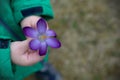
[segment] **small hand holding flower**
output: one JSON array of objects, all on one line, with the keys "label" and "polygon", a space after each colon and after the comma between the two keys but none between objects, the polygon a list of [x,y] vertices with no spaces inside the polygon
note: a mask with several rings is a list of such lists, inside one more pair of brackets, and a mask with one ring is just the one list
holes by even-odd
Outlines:
[{"label": "small hand holding flower", "polygon": [[61,45],[59,41],[54,37],[56,37],[56,33],[52,30],[48,29],[48,26],[45,20],[40,18],[39,16],[35,16],[31,15],[33,16],[29,16],[23,19],[20,24],[21,24],[22,29],[23,27],[24,32],[27,37],[27,39],[23,41],[19,41],[11,42],[10,48],[11,50],[10,49],[11,57],[11,61],[15,64],[21,65],[24,66],[29,66],[35,64],[44,59],[45,55],[47,51],[47,47],[50,46],[54,48],[59,48]]},{"label": "small hand holding flower", "polygon": [[55,31],[48,29],[47,28],[47,22],[42,18],[40,18],[37,23],[36,26],[37,28],[36,29],[29,26],[24,27],[23,30],[24,34],[27,36],[32,38],[32,39],[29,44],[29,47],[33,50],[39,50],[39,55],[41,56],[45,55],[47,51],[47,47],[49,46],[53,48],[59,48],[61,46],[61,42],[60,44],[59,40],[57,40]]}]

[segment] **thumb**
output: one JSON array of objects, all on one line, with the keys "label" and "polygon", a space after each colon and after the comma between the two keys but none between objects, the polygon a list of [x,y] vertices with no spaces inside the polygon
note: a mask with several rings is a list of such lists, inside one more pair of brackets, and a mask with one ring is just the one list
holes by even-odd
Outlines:
[{"label": "thumb", "polygon": [[25,18],[21,21],[21,27],[24,28],[25,26],[29,26],[35,28],[36,28],[36,25],[37,21],[42,17],[36,16],[29,16]]}]

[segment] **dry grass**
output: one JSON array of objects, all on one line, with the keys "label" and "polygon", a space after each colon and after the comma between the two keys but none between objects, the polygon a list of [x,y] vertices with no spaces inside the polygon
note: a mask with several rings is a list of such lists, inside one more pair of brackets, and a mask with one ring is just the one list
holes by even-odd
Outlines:
[{"label": "dry grass", "polygon": [[[116,9],[107,2],[107,0],[51,0],[55,13],[55,19],[49,22],[49,26],[50,26],[57,32],[58,36],[62,43],[62,47],[61,48],[56,50],[52,49],[50,56],[50,60],[56,67],[61,73],[64,79],[65,80],[119,80],[120,78],[118,75],[120,74],[120,62],[119,64],[120,57],[120,31],[118,14],[116,17],[116,14],[118,9],[116,7]],[[109,0],[110,3],[111,0]]]},{"label": "dry grass", "polygon": [[[119,24],[120,17],[119,13],[120,11],[119,0],[68,0],[51,0],[55,13],[55,19],[49,22],[49,26],[55,30],[57,32],[58,36],[62,43],[62,47],[60,49],[54,50],[56,49],[50,49],[52,50],[50,56],[50,62],[54,64],[56,68],[60,71],[62,75],[64,80],[119,80],[120,78],[120,62],[119,64],[120,58],[120,26],[119,28],[120,22]],[[26,80],[30,80],[30,79],[34,80],[33,77],[31,77]]]}]

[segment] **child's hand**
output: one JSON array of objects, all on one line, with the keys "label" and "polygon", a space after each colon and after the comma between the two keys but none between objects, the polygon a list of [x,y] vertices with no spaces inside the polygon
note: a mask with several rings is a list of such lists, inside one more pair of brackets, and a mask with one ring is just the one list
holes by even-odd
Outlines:
[{"label": "child's hand", "polygon": [[[23,41],[12,42],[11,45],[11,55],[12,61],[13,63],[25,66],[32,65],[40,61],[45,57],[43,56],[39,56],[38,51],[34,51],[29,48],[29,43],[31,39],[27,37],[27,40]],[[28,17],[27,17],[21,21],[21,24],[22,28],[27,27],[25,26],[29,26],[35,28],[36,28],[36,25],[37,21],[41,18],[37,16],[30,16]]]},{"label": "child's hand", "polygon": [[43,56],[39,56],[38,51],[34,51],[30,50],[28,45],[30,40],[31,39],[28,39],[24,41],[20,41],[12,42],[11,45],[11,56],[12,62],[19,65],[26,66],[32,65],[40,61],[45,57]]}]

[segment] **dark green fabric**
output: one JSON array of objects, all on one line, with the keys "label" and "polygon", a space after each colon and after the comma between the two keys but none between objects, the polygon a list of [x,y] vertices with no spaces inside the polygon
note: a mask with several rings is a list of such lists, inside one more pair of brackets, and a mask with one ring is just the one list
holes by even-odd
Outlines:
[{"label": "dark green fabric", "polygon": [[[8,49],[0,49],[0,80],[14,80],[13,77],[14,79],[13,75],[11,62],[10,57],[10,48],[6,48]],[[9,43],[10,43],[10,42],[9,41]]]},{"label": "dark green fabric", "polygon": [[[53,17],[53,12],[51,7],[50,0],[0,0],[0,19],[1,19],[8,25],[9,25],[12,30],[19,36],[20,36],[24,41],[25,37],[22,32],[22,30],[18,23],[20,23],[20,22],[24,17],[21,12],[21,11],[26,9],[28,8],[35,7],[39,7],[39,6],[43,8],[43,12],[41,13],[37,13],[35,14],[43,17],[46,19],[52,19]],[[6,48],[8,49],[0,49],[0,80],[21,80],[25,78],[27,76],[38,70],[40,70],[42,68],[42,64],[40,63],[38,63],[32,66],[25,67],[13,64],[12,63],[10,57],[10,47]],[[11,41],[16,41],[15,37],[12,36],[3,25],[0,24],[0,38],[5,39],[10,39],[10,41],[13,40]],[[46,55],[45,60],[46,62],[48,59],[48,55]],[[31,15],[33,15],[32,13]]]},{"label": "dark green fabric", "polygon": [[33,0],[35,1],[31,0],[12,0],[12,6],[14,15],[13,13],[14,17],[15,15],[15,21],[16,19],[17,23],[21,20],[22,20],[23,16],[21,13],[21,9],[22,10],[33,7],[37,6],[35,7],[41,6],[43,9],[43,13],[36,13],[36,15],[40,15],[48,19],[54,18],[53,17],[53,12],[51,8],[50,1],[51,0]]}]

